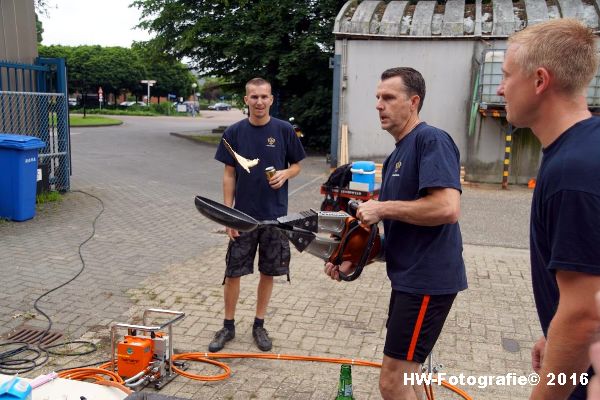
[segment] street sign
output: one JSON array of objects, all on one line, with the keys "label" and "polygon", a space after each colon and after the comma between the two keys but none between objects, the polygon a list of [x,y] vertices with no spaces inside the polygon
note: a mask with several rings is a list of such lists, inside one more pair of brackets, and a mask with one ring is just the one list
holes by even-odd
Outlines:
[{"label": "street sign", "polygon": [[141,80],[140,82],[144,84],[147,84],[147,104],[149,107],[150,103],[150,87],[154,85],[156,82],[156,80]]}]

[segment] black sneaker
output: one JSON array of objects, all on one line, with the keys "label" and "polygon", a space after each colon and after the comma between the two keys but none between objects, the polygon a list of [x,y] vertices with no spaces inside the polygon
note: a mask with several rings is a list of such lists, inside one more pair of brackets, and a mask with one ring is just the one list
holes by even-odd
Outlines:
[{"label": "black sneaker", "polygon": [[258,348],[263,351],[267,351],[271,350],[272,346],[272,342],[268,335],[268,333],[264,327],[253,327],[253,337]]},{"label": "black sneaker", "polygon": [[210,343],[208,347],[209,352],[217,352],[221,350],[225,345],[225,343],[231,340],[235,337],[235,331],[224,327],[216,332],[214,338]]}]

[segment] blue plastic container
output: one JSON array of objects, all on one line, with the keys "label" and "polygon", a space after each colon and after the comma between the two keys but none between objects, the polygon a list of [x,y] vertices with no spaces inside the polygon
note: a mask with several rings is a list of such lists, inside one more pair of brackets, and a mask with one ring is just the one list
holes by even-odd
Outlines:
[{"label": "blue plastic container", "polygon": [[352,173],[352,182],[366,183],[368,186],[364,187],[369,191],[373,191],[375,184],[375,163],[371,161],[356,161],[352,163],[351,171]]},{"label": "blue plastic container", "polygon": [[18,221],[23,221],[33,218],[35,214],[38,158],[38,149],[45,147],[45,143],[36,137],[10,134],[0,134],[0,217]]},{"label": "blue plastic container", "polygon": [[32,389],[29,383],[23,379],[15,376],[7,381],[0,385],[0,400],[32,400]]}]

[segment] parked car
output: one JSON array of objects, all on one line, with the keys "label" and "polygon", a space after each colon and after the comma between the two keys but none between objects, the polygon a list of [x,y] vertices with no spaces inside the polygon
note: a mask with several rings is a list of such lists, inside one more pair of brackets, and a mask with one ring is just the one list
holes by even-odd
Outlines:
[{"label": "parked car", "polygon": [[186,106],[186,112],[199,112],[200,108],[199,103],[198,101],[186,101],[177,104],[182,104]]},{"label": "parked car", "polygon": [[227,110],[225,111],[231,110],[231,105],[227,103],[216,103],[216,104],[208,106],[208,109],[213,110],[219,110],[217,111],[223,110]]},{"label": "parked car", "polygon": [[126,107],[124,108],[130,107],[135,105],[136,106],[146,107],[148,105],[144,102],[140,101],[124,101],[126,102],[122,102],[118,105],[121,107]]}]

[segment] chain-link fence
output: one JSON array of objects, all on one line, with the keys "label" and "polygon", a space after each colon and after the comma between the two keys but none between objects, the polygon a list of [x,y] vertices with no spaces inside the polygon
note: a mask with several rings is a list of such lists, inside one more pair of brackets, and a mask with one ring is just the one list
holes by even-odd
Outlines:
[{"label": "chain-link fence", "polygon": [[67,99],[63,93],[37,93],[0,91],[0,133],[18,134],[38,137],[46,143],[45,147],[39,151],[39,168],[42,174],[42,183],[46,190],[68,191],[70,187],[70,142],[68,126],[68,112]]}]

